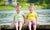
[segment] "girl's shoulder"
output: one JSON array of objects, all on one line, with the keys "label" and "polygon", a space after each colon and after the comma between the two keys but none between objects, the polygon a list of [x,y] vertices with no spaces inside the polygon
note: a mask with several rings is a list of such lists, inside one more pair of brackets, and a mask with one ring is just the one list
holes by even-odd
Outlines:
[{"label": "girl's shoulder", "polygon": [[30,13],[28,13],[30,12],[26,13],[27,17]]},{"label": "girl's shoulder", "polygon": [[35,15],[38,15],[36,14],[38,13],[34,12]]}]

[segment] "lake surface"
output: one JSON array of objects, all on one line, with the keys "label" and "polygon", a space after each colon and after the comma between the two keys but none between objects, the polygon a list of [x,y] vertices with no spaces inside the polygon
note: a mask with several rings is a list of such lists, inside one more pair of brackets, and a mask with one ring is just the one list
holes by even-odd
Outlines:
[{"label": "lake surface", "polygon": [[[34,10],[34,12],[37,12],[38,19],[38,23],[50,23],[50,9],[43,9],[39,10]],[[16,13],[16,11],[14,10],[8,10],[6,11],[0,11],[0,23],[12,23],[13,21],[14,13]],[[25,13],[25,16],[27,12],[30,12],[27,10],[23,10],[21,11]]]}]

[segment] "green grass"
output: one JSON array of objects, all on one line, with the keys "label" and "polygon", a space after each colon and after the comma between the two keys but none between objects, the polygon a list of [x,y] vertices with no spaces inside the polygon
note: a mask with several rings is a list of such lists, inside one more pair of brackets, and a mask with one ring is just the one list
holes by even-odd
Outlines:
[{"label": "green grass", "polygon": [[[0,6],[0,11],[3,10],[15,10],[15,7],[9,6]],[[20,9],[24,10],[28,10],[28,6],[24,6]],[[42,9],[42,7],[38,7],[36,4],[34,7],[36,9]]]},{"label": "green grass", "polygon": [[35,4],[34,9],[42,9],[44,7],[40,6],[40,8],[37,4],[36,6]]},{"label": "green grass", "polygon": [[0,10],[15,10],[15,8],[10,6],[0,6]]},{"label": "green grass", "polygon": [[[34,9],[42,9],[41,5],[40,7],[36,5],[35,4]],[[23,8],[22,6],[22,10],[28,10],[28,6],[24,6]]]},{"label": "green grass", "polygon": [[28,6],[25,6],[20,9],[24,10],[28,10]]}]

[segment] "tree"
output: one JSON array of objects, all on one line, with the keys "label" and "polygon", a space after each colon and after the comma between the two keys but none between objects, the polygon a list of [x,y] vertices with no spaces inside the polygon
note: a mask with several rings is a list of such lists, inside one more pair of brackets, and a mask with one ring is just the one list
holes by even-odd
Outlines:
[{"label": "tree", "polygon": [[0,2],[1,2],[5,0],[0,0]]}]

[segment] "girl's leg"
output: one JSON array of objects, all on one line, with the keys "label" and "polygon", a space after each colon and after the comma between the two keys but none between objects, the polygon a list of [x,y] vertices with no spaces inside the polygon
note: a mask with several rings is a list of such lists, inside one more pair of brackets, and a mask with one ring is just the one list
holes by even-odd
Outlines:
[{"label": "girl's leg", "polygon": [[32,23],[33,27],[34,30],[36,30],[36,22],[32,22],[34,21],[30,22]]},{"label": "girl's leg", "polygon": [[33,25],[34,30],[36,30],[36,25]]},{"label": "girl's leg", "polygon": [[19,30],[23,29],[22,28],[22,26],[23,22],[20,22],[19,25]]},{"label": "girl's leg", "polygon": [[15,25],[16,26],[16,30],[18,30],[18,22],[16,22]]},{"label": "girl's leg", "polygon": [[30,21],[28,22],[29,30],[31,30],[31,22]]}]

